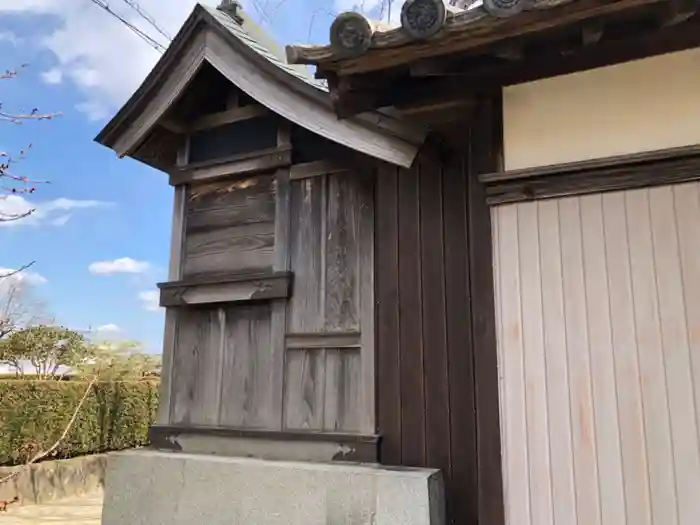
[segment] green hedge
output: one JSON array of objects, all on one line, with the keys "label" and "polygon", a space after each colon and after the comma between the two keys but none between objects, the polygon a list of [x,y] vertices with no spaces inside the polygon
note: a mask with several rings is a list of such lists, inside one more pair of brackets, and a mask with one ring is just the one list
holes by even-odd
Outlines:
[{"label": "green hedge", "polygon": [[[41,450],[46,450],[57,440],[64,430],[89,383],[78,381],[35,381],[1,380],[0,385],[0,465],[20,464]],[[59,446],[51,458],[56,459],[135,447],[147,444],[147,432],[155,417],[158,395],[158,381],[140,381],[133,382],[97,383],[86,400],[68,436]]]}]

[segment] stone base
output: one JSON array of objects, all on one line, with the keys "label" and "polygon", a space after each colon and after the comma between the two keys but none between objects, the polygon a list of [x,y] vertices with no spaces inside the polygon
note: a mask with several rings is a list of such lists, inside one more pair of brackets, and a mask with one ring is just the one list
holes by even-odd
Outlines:
[{"label": "stone base", "polygon": [[19,497],[19,504],[43,504],[55,500],[89,493],[101,488],[104,480],[107,461],[107,456],[103,454],[98,454],[69,459],[48,461],[33,464],[28,468],[24,466],[10,467],[0,467],[0,479],[19,471],[17,475],[8,482],[0,484],[0,501],[10,501],[15,497]]},{"label": "stone base", "polygon": [[425,469],[391,468],[369,465],[299,463],[140,450],[113,454],[109,457],[102,525],[380,525],[444,525],[444,505],[442,479],[440,471]]}]

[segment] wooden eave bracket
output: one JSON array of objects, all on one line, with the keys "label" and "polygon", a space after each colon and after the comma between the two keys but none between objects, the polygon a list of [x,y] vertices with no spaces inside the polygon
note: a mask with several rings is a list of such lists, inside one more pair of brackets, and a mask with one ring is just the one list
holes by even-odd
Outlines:
[{"label": "wooden eave bracket", "polygon": [[264,272],[255,274],[249,273],[238,273],[205,278],[193,278],[161,283],[157,285],[160,291],[160,307],[170,307],[195,306],[221,303],[242,302],[285,298],[289,296],[292,279],[292,272]]}]

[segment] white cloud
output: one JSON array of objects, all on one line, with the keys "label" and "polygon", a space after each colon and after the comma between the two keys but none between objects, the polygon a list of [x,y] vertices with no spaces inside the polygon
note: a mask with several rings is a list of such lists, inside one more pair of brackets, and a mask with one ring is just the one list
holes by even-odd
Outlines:
[{"label": "white cloud", "polygon": [[120,273],[136,274],[143,273],[150,269],[151,265],[147,262],[143,261],[138,261],[128,257],[124,257],[109,261],[99,261],[91,263],[88,268],[91,274],[106,275]]},{"label": "white cloud", "polygon": [[108,203],[92,200],[75,200],[63,198],[41,202],[32,202],[21,195],[8,195],[0,198],[0,219],[7,219],[24,215],[31,212],[28,216],[16,220],[0,221],[0,227],[6,227],[35,226],[48,223],[60,226],[67,222],[66,213],[73,210],[95,208],[107,206]]},{"label": "white cloud", "polygon": [[143,291],[138,294],[138,298],[141,302],[142,306],[145,310],[154,312],[160,310],[159,299],[159,292],[156,290],[152,290],[148,291]]},{"label": "white cloud", "polygon": [[4,277],[4,279],[0,279],[0,283],[5,280],[33,285],[40,285],[48,282],[46,278],[40,274],[26,269],[18,272],[14,269],[8,268],[0,268],[0,278]]},{"label": "white cloud", "polygon": [[[77,108],[92,118],[101,118],[113,113],[134,91],[159,58],[159,53],[147,44],[114,17],[96,5],[85,0],[0,0],[0,19],[9,15],[46,15],[55,22],[45,34],[33,35],[33,40],[53,54],[56,62],[52,75],[43,78],[47,81],[60,77],[78,88],[84,98]],[[138,5],[154,19],[170,36],[175,34],[194,7],[196,0],[140,0]],[[167,45],[166,39],[161,35],[124,2],[109,2],[109,8],[162,44]],[[207,4],[216,5],[220,0],[205,0]]]},{"label": "white cloud", "polygon": [[63,226],[68,222],[72,215],[70,214],[66,214],[58,217],[52,220],[50,224],[54,226],[59,226],[57,227]]},{"label": "white cloud", "polygon": [[14,33],[7,31],[0,31],[0,42],[7,42],[16,47],[21,41],[21,39],[17,37]]},{"label": "white cloud", "polygon": [[60,84],[63,80],[63,72],[58,68],[53,68],[43,73],[42,72],[41,76],[44,82],[51,85]]},{"label": "white cloud", "polygon": [[115,324],[111,323],[103,325],[97,327],[96,330],[98,332],[110,332],[112,333],[121,331],[120,327]]}]

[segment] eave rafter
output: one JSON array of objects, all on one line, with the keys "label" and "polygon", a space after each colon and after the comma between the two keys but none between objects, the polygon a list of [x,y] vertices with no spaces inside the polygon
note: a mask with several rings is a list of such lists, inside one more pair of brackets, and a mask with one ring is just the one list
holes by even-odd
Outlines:
[{"label": "eave rafter", "polygon": [[[443,56],[419,58],[380,71],[348,74],[338,63],[318,65],[317,76],[328,78],[335,109],[338,116],[347,117],[379,107],[434,104],[437,99],[467,99],[503,86],[641,58],[700,46],[700,18],[697,14],[699,0],[667,0],[640,4],[634,9],[592,17],[562,27],[558,26],[536,34],[526,32],[491,44],[456,53],[445,51]],[[529,14],[525,11],[517,19],[521,20]]]}]

